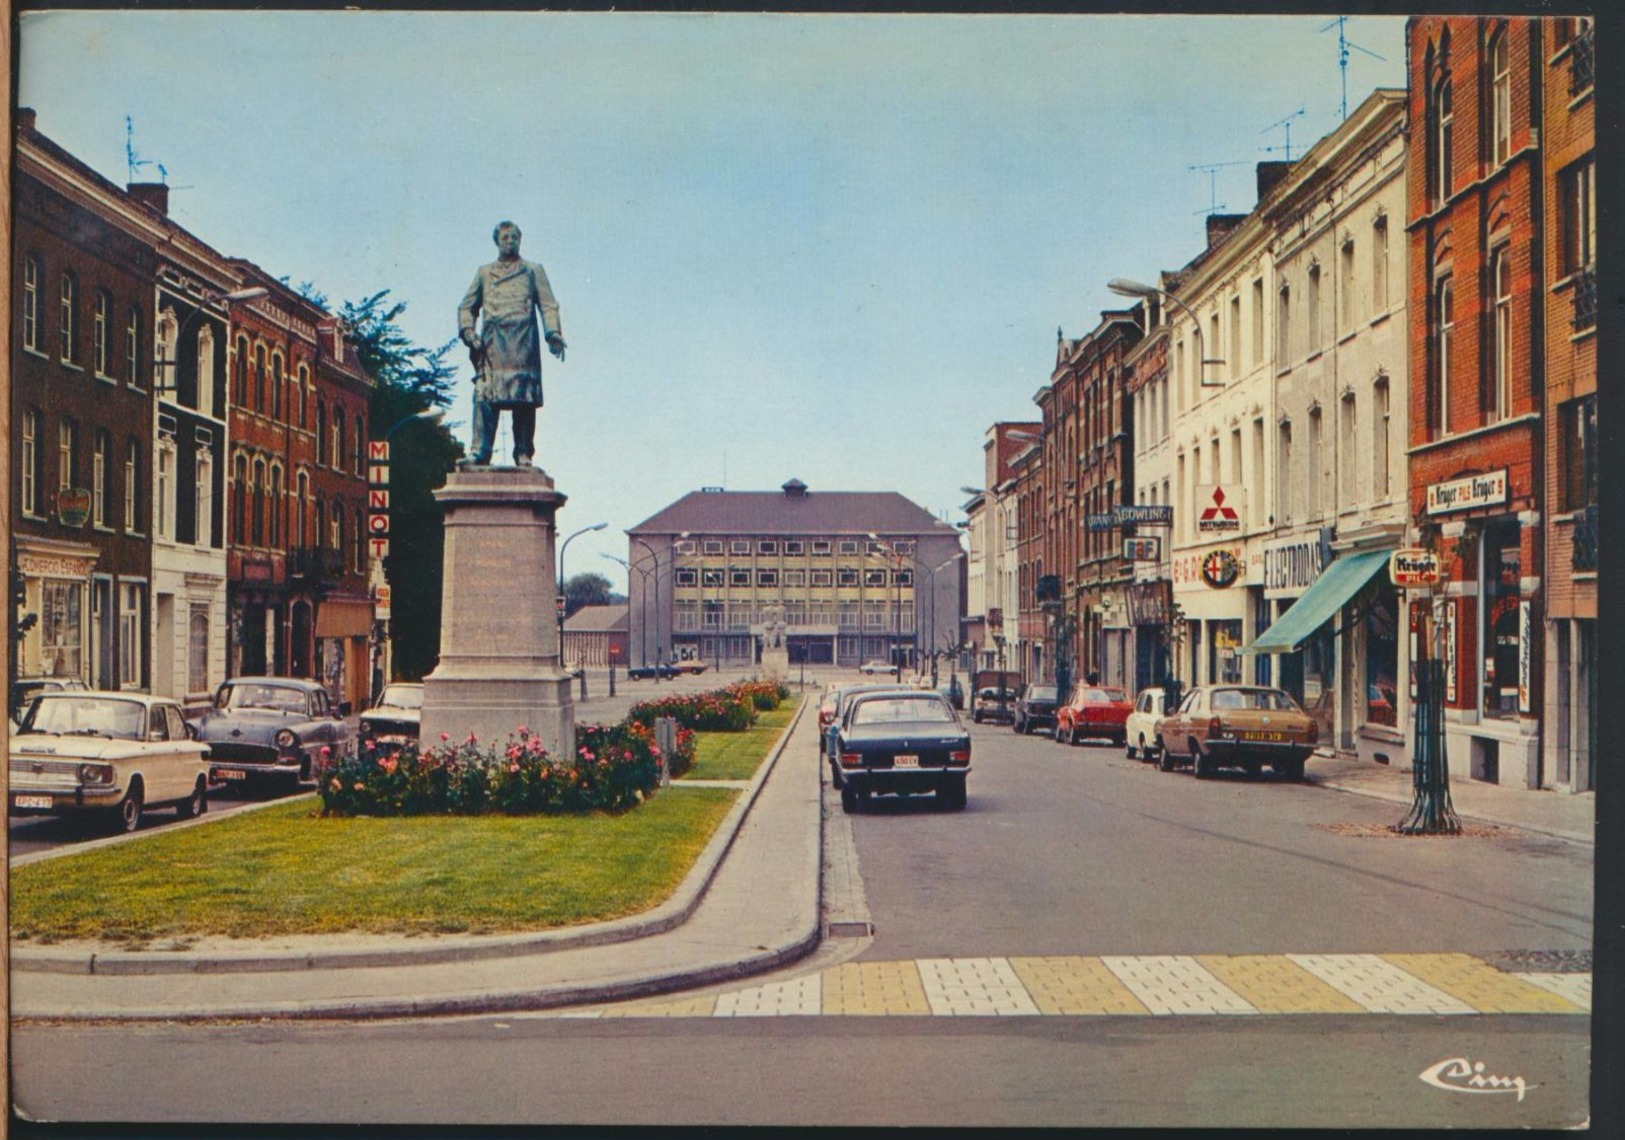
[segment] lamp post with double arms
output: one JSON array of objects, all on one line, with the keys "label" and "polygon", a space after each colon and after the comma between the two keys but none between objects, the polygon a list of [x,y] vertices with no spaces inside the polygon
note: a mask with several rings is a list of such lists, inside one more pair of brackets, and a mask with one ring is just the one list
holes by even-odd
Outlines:
[{"label": "lamp post with double arms", "polygon": [[[644,539],[635,536],[631,539],[647,552],[653,564],[652,586],[655,592],[654,614],[655,628],[654,681],[657,685],[660,678],[661,656],[661,649],[659,625],[659,572],[660,568],[658,552]],[[644,594],[646,603],[649,590],[649,580],[645,579]],[[640,640],[640,646],[646,641],[647,635],[646,623]]]},{"label": "lamp post with double arms", "polygon": [[[565,578],[564,569],[566,552],[571,541],[585,533],[604,530],[607,526],[607,522],[601,522],[580,529],[567,536],[560,547],[558,557],[558,580],[556,609],[560,663],[562,667],[564,656],[564,644],[563,639],[566,607],[565,598]],[[586,675],[585,662],[581,661],[581,697],[586,698]]]},{"label": "lamp post with double arms", "polygon": [[[640,601],[643,610],[646,616],[647,607],[647,588],[646,584],[647,572],[643,567],[634,565],[627,560],[608,553],[602,553],[601,556],[614,562],[626,569],[628,574],[628,594],[631,589],[631,574],[633,570],[637,571],[641,582],[645,583]],[[645,665],[646,659],[643,650],[643,643],[640,638],[639,645],[639,666]],[[630,661],[627,667],[630,671]]]},{"label": "lamp post with double arms", "polygon": [[[964,551],[959,551],[929,571],[927,579],[930,605],[927,633],[930,655],[931,685],[934,690],[937,686],[938,680],[937,658],[938,656],[935,621],[935,578],[938,572],[958,562],[964,555]],[[915,561],[917,569],[921,566],[916,555]]]},{"label": "lamp post with double arms", "polygon": [[1222,359],[1209,360],[1205,356],[1205,345],[1200,318],[1188,305],[1175,295],[1161,288],[1125,278],[1114,278],[1107,282],[1108,290],[1119,295],[1143,300],[1155,296],[1163,298],[1180,309],[1193,321],[1193,345],[1198,368],[1199,385],[1205,387],[1224,387],[1223,380],[1209,382],[1206,377],[1206,364],[1224,364]]}]

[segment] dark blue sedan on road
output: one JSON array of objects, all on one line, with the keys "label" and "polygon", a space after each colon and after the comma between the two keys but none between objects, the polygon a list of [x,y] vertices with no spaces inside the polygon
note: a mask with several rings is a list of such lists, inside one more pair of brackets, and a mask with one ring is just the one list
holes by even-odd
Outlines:
[{"label": "dark blue sedan on road", "polygon": [[833,752],[844,811],[851,814],[874,793],[904,795],[934,792],[940,805],[950,810],[961,810],[966,804],[966,782],[970,767],[970,736],[945,697],[933,691],[893,690],[855,695],[838,724]]}]

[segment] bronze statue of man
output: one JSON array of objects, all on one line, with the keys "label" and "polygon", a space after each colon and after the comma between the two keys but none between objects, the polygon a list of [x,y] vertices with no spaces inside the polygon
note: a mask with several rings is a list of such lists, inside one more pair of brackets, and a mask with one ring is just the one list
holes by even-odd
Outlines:
[{"label": "bronze statue of man", "polygon": [[[536,316],[540,311],[543,336],[551,353],[562,362],[566,356],[558,306],[542,266],[519,257],[521,230],[509,220],[497,224],[492,236],[500,254],[497,260],[480,268],[459,308],[459,337],[467,346],[476,371],[473,420],[474,452],[469,462],[475,465],[489,464],[501,410],[512,412],[513,454],[516,465],[529,467],[534,455],[535,409],[542,404],[540,347]],[[482,318],[478,333],[475,328],[476,316]]]}]

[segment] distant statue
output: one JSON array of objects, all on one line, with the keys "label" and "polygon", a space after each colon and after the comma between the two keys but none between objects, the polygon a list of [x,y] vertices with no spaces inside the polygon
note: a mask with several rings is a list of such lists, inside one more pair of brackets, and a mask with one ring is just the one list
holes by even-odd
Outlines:
[{"label": "distant statue", "polygon": [[[536,408],[542,405],[540,342],[544,338],[550,352],[562,363],[566,347],[561,331],[559,309],[542,266],[519,258],[521,230],[509,220],[498,224],[492,235],[500,253],[497,260],[480,268],[459,308],[459,336],[469,350],[476,372],[473,420],[473,465],[489,465],[501,410],[511,411],[514,462],[521,467],[532,464]],[[542,337],[538,338],[537,311],[541,315]],[[476,317],[483,318],[476,333]]]},{"label": "distant statue", "polygon": [[784,608],[774,603],[763,608],[764,648],[782,648],[785,629]]}]

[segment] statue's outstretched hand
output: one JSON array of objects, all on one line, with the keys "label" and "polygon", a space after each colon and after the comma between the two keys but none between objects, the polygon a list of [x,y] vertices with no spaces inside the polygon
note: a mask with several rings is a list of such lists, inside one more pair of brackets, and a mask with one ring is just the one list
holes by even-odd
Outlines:
[{"label": "statue's outstretched hand", "polygon": [[546,338],[549,350],[561,363],[565,360],[566,344],[562,337],[557,334],[551,334]]}]

